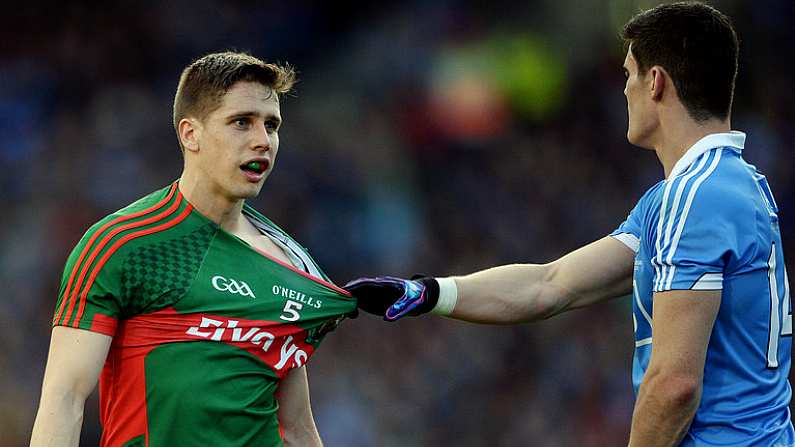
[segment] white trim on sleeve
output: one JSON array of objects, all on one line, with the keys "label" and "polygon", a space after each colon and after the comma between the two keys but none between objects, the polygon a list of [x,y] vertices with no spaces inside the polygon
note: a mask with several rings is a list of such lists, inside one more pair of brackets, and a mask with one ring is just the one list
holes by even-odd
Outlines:
[{"label": "white trim on sleeve", "polygon": [[723,273],[706,273],[700,277],[692,287],[691,290],[722,290],[723,286]]},{"label": "white trim on sleeve", "polygon": [[640,246],[640,242],[638,238],[633,234],[629,233],[619,233],[610,236],[621,242],[629,248],[635,253],[638,254]]}]

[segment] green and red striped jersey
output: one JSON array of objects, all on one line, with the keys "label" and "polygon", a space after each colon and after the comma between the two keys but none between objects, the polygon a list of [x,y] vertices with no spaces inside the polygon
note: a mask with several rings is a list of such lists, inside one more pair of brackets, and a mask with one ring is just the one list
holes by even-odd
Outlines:
[{"label": "green and red striped jersey", "polygon": [[304,365],[327,333],[356,308],[355,298],[329,281],[305,250],[274,224],[247,205],[243,213],[266,235],[280,243],[306,272],[272,258],[225,231],[192,208],[174,183],[101,220],[90,228],[68,258],[52,324],[89,330],[114,337],[100,380],[100,410],[103,446],[247,445],[282,446],[277,415],[278,404],[274,394],[282,377],[290,370]]}]

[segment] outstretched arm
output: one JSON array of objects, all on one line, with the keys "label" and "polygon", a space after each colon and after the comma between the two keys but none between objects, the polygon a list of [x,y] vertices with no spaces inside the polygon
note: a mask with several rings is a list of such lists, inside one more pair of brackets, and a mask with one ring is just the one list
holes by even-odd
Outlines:
[{"label": "outstretched arm", "polygon": [[532,321],[548,318],[562,312],[631,293],[634,261],[634,253],[622,243],[610,237],[606,237],[570,253],[551,263],[542,265],[517,264],[497,267],[460,277],[454,277],[457,288],[457,302],[450,316],[457,319],[482,323],[512,323]]},{"label": "outstretched arm", "polygon": [[434,279],[428,278],[412,281],[395,278],[367,278],[354,281],[345,286],[359,299],[359,307],[367,312],[385,315],[386,320],[395,320],[407,314],[414,315],[430,311],[462,320],[481,323],[508,324],[544,319],[568,310],[631,293],[634,262],[634,252],[621,242],[611,237],[604,237],[551,263],[542,265],[518,264],[496,267],[460,277]]},{"label": "outstretched arm", "polygon": [[50,348],[42,388],[42,395],[31,438],[30,446],[77,446],[79,442],[85,400],[95,387],[101,370],[103,366],[112,340],[109,336],[80,329],[57,326],[52,331]]}]

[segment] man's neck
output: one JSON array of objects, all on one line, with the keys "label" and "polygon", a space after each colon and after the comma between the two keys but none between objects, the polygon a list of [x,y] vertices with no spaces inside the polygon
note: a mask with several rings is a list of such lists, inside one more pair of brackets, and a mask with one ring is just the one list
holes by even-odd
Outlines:
[{"label": "man's neck", "polygon": [[670,124],[666,125],[661,124],[659,131],[660,135],[658,140],[653,147],[664,169],[665,178],[668,178],[675,165],[689,149],[697,142],[707,135],[715,133],[729,132],[731,128],[729,120],[724,121],[720,121],[716,119],[711,119],[703,123],[698,123],[691,119],[685,119],[683,120],[674,120]]},{"label": "man's neck", "polygon": [[196,210],[203,215],[220,226],[225,230],[233,233],[237,230],[242,218],[243,199],[231,200],[219,192],[213,184],[205,180],[198,176],[192,175],[184,171],[179,181],[179,188],[184,197],[191,203]]}]

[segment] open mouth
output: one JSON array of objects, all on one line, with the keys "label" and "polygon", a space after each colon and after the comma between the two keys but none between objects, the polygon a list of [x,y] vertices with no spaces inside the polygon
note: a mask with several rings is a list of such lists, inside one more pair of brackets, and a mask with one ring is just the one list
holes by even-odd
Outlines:
[{"label": "open mouth", "polygon": [[244,172],[253,174],[260,175],[266,171],[268,167],[269,163],[266,161],[251,161],[241,165],[240,167]]}]

